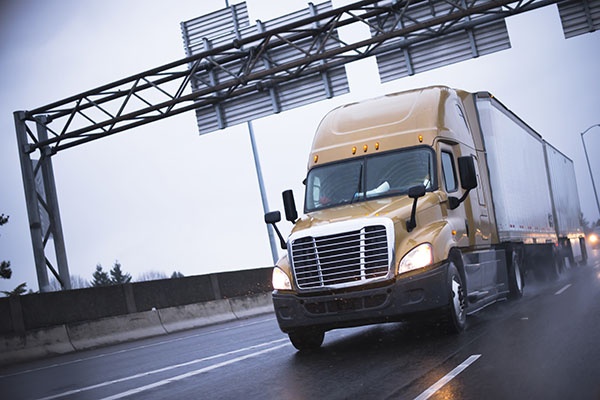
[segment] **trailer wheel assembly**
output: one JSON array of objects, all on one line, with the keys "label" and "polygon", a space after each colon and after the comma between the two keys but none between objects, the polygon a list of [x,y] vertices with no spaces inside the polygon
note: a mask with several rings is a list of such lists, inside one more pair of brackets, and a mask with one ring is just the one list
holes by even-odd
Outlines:
[{"label": "trailer wheel assembly", "polygon": [[524,283],[520,265],[520,258],[516,251],[510,251],[511,255],[510,263],[508,267],[508,271],[509,297],[512,299],[518,299],[522,297],[523,293]]}]

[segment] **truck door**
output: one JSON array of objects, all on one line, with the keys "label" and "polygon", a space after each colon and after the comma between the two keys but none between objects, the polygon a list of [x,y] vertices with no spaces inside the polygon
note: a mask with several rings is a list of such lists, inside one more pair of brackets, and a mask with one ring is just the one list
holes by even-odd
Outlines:
[{"label": "truck door", "polygon": [[486,198],[487,194],[486,192],[487,188],[483,183],[480,174],[479,161],[477,156],[473,156],[476,168],[478,185],[476,191],[472,191],[470,195],[472,207],[478,211],[474,215],[478,215],[478,218],[474,219],[475,228],[474,245],[476,247],[485,247],[491,244],[491,227]]},{"label": "truck door", "polygon": [[[473,218],[476,225],[476,233],[473,239],[475,248],[488,248],[491,243],[491,227],[487,204],[487,186],[484,185],[480,176],[480,167],[477,156],[473,156],[477,173],[478,186],[476,191],[472,191],[470,198],[474,211],[474,216],[479,215],[478,219]],[[486,260],[479,260],[483,268],[481,285],[482,291],[487,291],[491,292],[497,286],[498,268],[497,260],[495,260],[495,252],[487,252],[486,256],[479,255]]]},{"label": "truck door", "polygon": [[[460,188],[456,156],[459,146],[457,145],[452,146],[445,143],[440,143],[439,148],[441,172],[441,178],[440,189],[446,192],[448,196],[461,197],[463,192]],[[472,211],[469,202],[466,202],[454,209],[450,209],[448,202],[447,205],[447,221],[456,233],[454,237],[459,248],[466,248],[470,247],[476,235],[472,220]],[[467,287],[469,292],[479,292],[482,286],[484,276],[484,272],[479,264],[470,263],[465,260],[465,271],[467,282]]]}]

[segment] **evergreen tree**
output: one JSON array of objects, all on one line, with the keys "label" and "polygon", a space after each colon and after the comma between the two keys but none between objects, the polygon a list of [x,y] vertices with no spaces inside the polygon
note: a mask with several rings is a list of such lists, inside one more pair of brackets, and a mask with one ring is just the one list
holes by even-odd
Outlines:
[{"label": "evergreen tree", "polygon": [[181,278],[185,276],[181,273],[182,272],[177,271],[174,271],[171,276],[172,280],[174,278]]},{"label": "evergreen tree", "polygon": [[93,279],[91,283],[92,288],[93,287],[108,286],[112,284],[111,280],[107,272],[103,271],[101,264],[97,264],[96,269],[96,270],[93,274]]},{"label": "evergreen tree", "polygon": [[130,282],[132,278],[130,274],[126,273],[124,273],[121,269],[121,264],[117,261],[115,261],[115,263],[113,267],[110,271],[111,279],[110,277],[111,284],[122,284]]},{"label": "evergreen tree", "polygon": [[12,275],[12,271],[10,267],[10,262],[8,261],[4,261],[0,262],[0,277],[6,279],[10,279]]},{"label": "evergreen tree", "polygon": [[26,283],[23,283],[21,284],[11,291],[3,291],[1,292],[7,296],[18,296],[26,293],[27,292],[26,285],[27,287]]},{"label": "evergreen tree", "polygon": [[144,272],[138,275],[136,279],[136,281],[140,282],[145,281],[159,280],[163,279],[167,279],[168,277],[165,273],[161,271],[152,270],[150,271]]}]

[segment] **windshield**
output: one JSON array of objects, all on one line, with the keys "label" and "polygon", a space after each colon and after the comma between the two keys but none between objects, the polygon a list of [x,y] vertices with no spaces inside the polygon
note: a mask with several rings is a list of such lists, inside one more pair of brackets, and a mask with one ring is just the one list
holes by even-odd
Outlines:
[{"label": "windshield", "polygon": [[434,169],[434,153],[430,148],[424,147],[410,149],[385,153],[321,166],[312,169],[308,175],[307,180],[305,204],[306,212],[386,196],[407,194],[409,188],[422,183],[429,192],[436,187]]}]

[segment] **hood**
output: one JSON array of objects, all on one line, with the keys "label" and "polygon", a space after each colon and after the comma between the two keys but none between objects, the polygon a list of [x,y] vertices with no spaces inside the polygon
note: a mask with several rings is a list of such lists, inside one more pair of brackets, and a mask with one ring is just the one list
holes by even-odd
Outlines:
[{"label": "hood", "polygon": [[[410,216],[411,208],[414,201],[405,195],[399,196],[383,198],[330,208],[310,213],[303,217],[296,223],[292,232],[303,230],[332,223],[341,222],[357,218],[374,217],[386,217],[392,219],[395,223],[399,220],[404,220]],[[430,193],[424,197],[419,199],[420,204]]]}]

